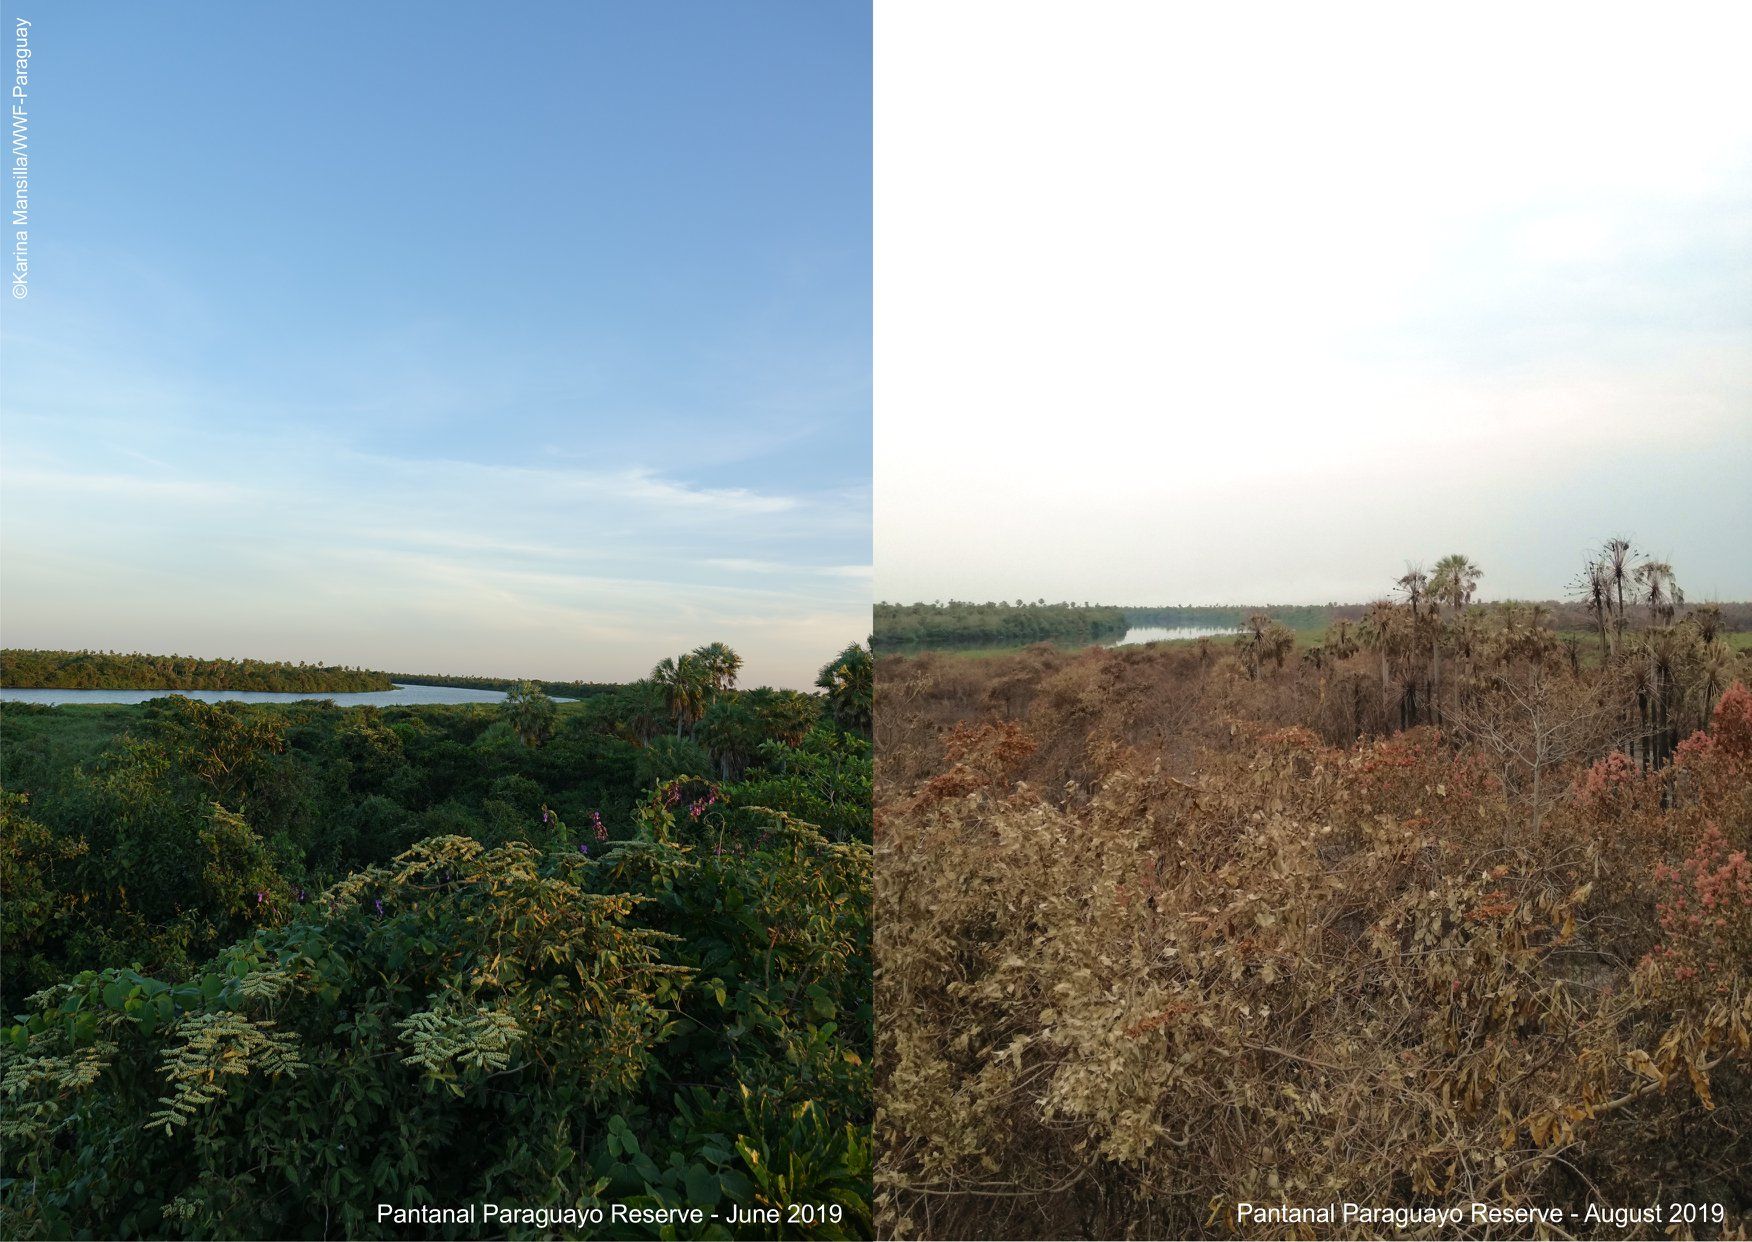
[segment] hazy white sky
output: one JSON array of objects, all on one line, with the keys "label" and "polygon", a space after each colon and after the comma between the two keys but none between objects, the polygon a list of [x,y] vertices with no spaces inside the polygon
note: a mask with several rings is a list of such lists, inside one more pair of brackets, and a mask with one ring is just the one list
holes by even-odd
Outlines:
[{"label": "hazy white sky", "polygon": [[1375,597],[1412,561],[1464,550],[1484,568],[1484,595],[1561,596],[1590,549],[1617,532],[1671,561],[1692,597],[1752,598],[1752,75],[1752,6],[1296,6],[1036,5],[1009,3],[877,8],[876,191],[876,597],[896,600],[1041,596],[1137,603],[1314,602]]}]

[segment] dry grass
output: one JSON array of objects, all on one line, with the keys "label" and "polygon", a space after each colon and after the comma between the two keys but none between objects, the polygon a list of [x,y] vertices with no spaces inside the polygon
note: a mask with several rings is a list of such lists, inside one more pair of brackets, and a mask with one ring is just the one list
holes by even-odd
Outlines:
[{"label": "dry grass", "polygon": [[[1584,1206],[1683,1198],[1727,1204],[1728,1219],[1697,1236],[1743,1236],[1752,1199],[1752,916],[1744,851],[1752,844],[1752,742],[1696,743],[1665,773],[1600,761],[1612,732],[1583,727],[1611,687],[1536,671],[1510,685],[1544,695],[1525,720],[1491,694],[1473,696],[1464,740],[1425,729],[1388,734],[1380,686],[1361,668],[1288,668],[1253,679],[1221,652],[1163,648],[1066,653],[1039,647],[1002,659],[886,658],[877,669],[878,1184],[882,1232],[898,1237],[1298,1236],[1296,1226],[1246,1227],[1234,1217],[1237,1202]],[[1567,722],[1574,745],[1531,767],[1520,763],[1517,739]],[[1721,711],[1745,711],[1742,690]]]}]

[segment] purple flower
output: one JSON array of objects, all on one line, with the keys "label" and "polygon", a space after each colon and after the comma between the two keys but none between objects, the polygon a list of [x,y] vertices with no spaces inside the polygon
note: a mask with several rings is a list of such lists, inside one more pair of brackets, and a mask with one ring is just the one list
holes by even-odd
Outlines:
[{"label": "purple flower", "polygon": [[577,847],[578,851],[581,855],[588,856],[590,852],[587,844],[580,842]]},{"label": "purple flower", "polygon": [[266,899],[266,893],[261,890],[257,890],[256,897],[258,904],[264,903]]},{"label": "purple flower", "polygon": [[374,909],[377,915],[382,916],[384,909],[382,900],[380,899],[374,899],[373,904]]},{"label": "purple flower", "polygon": [[305,888],[301,886],[297,891],[297,896],[296,898],[301,904],[307,900],[307,894]]}]

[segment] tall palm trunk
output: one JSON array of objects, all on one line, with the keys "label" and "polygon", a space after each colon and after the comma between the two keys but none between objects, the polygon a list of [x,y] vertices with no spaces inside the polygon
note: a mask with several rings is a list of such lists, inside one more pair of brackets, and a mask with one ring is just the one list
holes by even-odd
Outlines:
[{"label": "tall palm trunk", "polygon": [[1428,709],[1431,724],[1438,724],[1440,715],[1440,685],[1441,679],[1440,634],[1438,629],[1436,636],[1432,638],[1432,675]]}]

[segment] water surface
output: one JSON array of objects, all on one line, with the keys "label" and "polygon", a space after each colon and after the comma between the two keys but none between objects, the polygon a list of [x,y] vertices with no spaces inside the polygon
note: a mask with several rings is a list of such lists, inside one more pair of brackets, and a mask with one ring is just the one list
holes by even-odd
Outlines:
[{"label": "water surface", "polygon": [[[175,694],[210,703],[226,701],[287,703],[315,699],[328,699],[338,706],[398,706],[432,704],[499,703],[506,697],[503,691],[458,687],[396,684],[393,691],[351,692],[346,693],[191,690],[56,689],[0,688],[0,700],[56,705],[85,703],[98,704],[135,704]],[[564,698],[554,698],[556,702],[572,701]]]},{"label": "water surface", "polygon": [[1171,627],[1149,626],[1129,628],[1123,637],[1107,645],[1111,647],[1166,641],[1182,641],[1210,637],[1234,637],[1240,630],[1214,627]]}]

